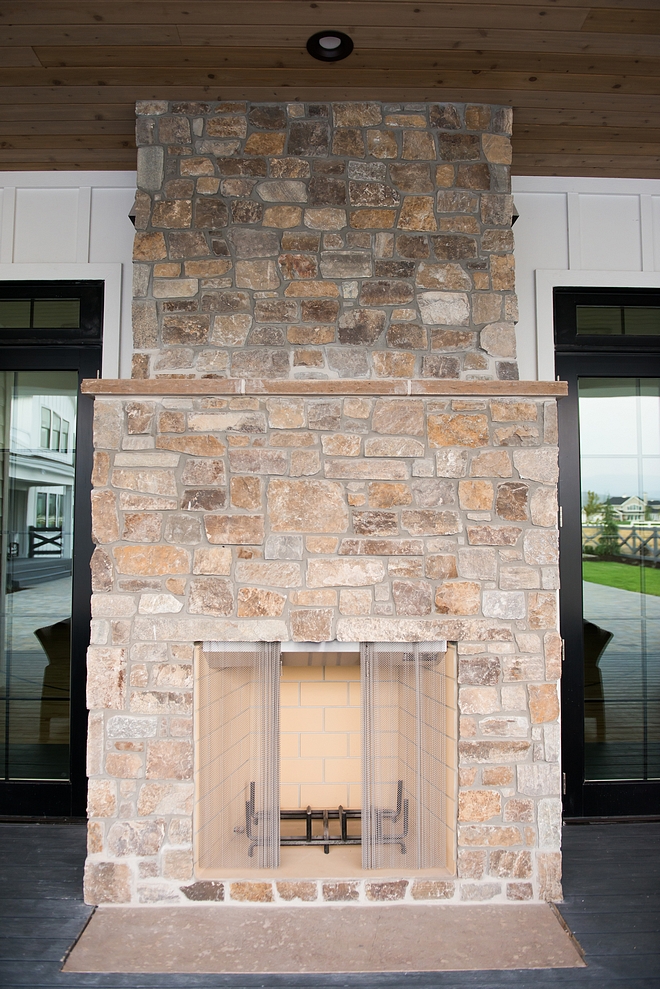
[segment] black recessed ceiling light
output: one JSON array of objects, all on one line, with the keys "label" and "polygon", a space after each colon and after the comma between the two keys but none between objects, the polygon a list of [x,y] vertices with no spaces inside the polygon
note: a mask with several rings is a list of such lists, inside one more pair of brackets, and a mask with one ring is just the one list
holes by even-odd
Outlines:
[{"label": "black recessed ceiling light", "polygon": [[306,47],[309,54],[316,59],[324,61],[337,61],[345,58],[351,54],[354,46],[351,38],[343,32],[330,30],[317,32],[308,39]]}]

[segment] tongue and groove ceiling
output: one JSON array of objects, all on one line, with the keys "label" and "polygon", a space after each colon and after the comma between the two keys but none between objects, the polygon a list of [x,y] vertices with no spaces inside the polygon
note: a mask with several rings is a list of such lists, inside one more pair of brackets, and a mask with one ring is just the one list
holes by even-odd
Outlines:
[{"label": "tongue and groove ceiling", "polygon": [[[365,100],[491,102],[515,107],[513,174],[660,177],[660,0],[557,0],[544,4],[521,0],[485,0],[481,3],[403,0],[195,0],[189,3],[166,0],[68,0],[22,0],[0,3],[0,169],[134,169],[134,102],[146,99],[289,101]],[[305,50],[306,38],[320,29],[342,29],[354,39],[354,53],[335,64],[314,61]]]}]

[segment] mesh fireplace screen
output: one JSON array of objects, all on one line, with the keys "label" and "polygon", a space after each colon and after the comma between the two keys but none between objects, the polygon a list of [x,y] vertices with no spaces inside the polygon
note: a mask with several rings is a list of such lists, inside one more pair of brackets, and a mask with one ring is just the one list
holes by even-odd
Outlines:
[{"label": "mesh fireplace screen", "polygon": [[371,643],[362,646],[361,670],[363,722],[362,868],[420,869],[449,866],[447,851],[449,843],[446,826],[451,772],[448,731],[453,735],[447,714],[446,643]]},{"label": "mesh fireplace screen", "polygon": [[198,650],[196,768],[197,864],[198,868],[273,868],[279,866],[279,727],[280,643],[233,643],[205,642]]}]

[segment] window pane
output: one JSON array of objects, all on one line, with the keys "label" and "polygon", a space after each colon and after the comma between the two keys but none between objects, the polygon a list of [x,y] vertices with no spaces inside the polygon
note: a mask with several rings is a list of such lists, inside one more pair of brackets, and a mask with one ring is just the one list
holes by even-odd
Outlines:
[{"label": "window pane", "polygon": [[624,331],[627,336],[633,335],[642,336],[647,336],[660,335],[660,308],[656,307],[626,307],[624,310]]},{"label": "window pane", "polygon": [[620,307],[614,307],[598,306],[594,307],[577,305],[576,309],[577,335],[619,335],[623,333],[622,318],[622,311]]},{"label": "window pane", "polygon": [[78,328],[80,324],[80,299],[34,299],[33,328]]},{"label": "window pane", "polygon": [[43,407],[41,409],[41,433],[40,446],[45,449],[50,449],[50,437],[51,415],[50,409]]},{"label": "window pane", "polygon": [[0,302],[0,328],[30,328],[30,313],[31,299],[12,300],[3,298]]},{"label": "window pane", "polygon": [[61,426],[60,449],[60,453],[68,453],[68,448],[69,424],[66,420],[62,420]]}]

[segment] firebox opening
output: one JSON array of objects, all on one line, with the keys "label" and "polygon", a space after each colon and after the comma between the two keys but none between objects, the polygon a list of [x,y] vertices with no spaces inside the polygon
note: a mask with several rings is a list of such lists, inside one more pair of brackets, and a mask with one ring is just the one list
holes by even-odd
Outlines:
[{"label": "firebox opening", "polygon": [[448,643],[208,643],[199,644],[196,653],[196,794],[195,813],[196,875],[207,878],[273,876],[292,878],[354,878],[378,875],[454,875],[456,816],[456,649]]}]

